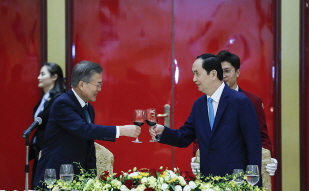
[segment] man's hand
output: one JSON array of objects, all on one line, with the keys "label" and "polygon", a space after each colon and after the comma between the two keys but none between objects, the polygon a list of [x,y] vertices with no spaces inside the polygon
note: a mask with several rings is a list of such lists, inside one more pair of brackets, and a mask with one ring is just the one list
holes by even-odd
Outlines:
[{"label": "man's hand", "polygon": [[151,135],[152,139],[155,139],[156,134],[157,135],[161,135],[164,130],[165,127],[163,125],[157,124],[155,126],[151,126],[149,129],[150,137]]},{"label": "man's hand", "polygon": [[126,125],[124,126],[119,126],[120,136],[136,137],[141,133],[141,127],[134,125]]},{"label": "man's hand", "polygon": [[191,166],[192,172],[195,176],[196,175],[200,172],[200,163],[195,163],[196,159],[196,157],[193,157],[191,160]]},{"label": "man's hand", "polygon": [[265,167],[267,172],[268,172],[270,176],[274,176],[275,172],[277,169],[278,162],[277,161],[275,158],[271,158],[271,163],[266,165],[266,167]]}]

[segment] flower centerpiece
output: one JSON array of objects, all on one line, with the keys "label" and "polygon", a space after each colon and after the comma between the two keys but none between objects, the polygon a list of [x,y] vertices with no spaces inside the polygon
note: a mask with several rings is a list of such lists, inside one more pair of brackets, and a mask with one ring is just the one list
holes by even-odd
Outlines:
[{"label": "flower centerpiece", "polygon": [[57,180],[53,185],[47,188],[52,188],[53,191],[68,190],[91,191],[224,191],[243,191],[247,190],[254,191],[266,191],[266,188],[259,188],[256,186],[252,186],[245,181],[241,184],[234,183],[232,175],[227,175],[223,177],[217,176],[200,177],[199,175],[195,176],[192,172],[181,171],[177,168],[170,170],[167,168],[160,167],[159,169],[151,169],[145,168],[137,169],[136,167],[126,172],[110,174],[107,170],[97,177],[95,170],[92,170],[87,172],[80,167],[81,174],[75,176],[74,180],[71,182],[66,182],[62,180]]}]

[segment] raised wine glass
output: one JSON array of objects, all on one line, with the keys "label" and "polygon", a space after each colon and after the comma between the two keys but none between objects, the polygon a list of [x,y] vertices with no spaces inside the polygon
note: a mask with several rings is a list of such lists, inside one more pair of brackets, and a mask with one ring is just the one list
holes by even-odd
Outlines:
[{"label": "raised wine glass", "polygon": [[[157,118],[156,109],[152,108],[150,108],[146,110],[146,121],[149,126],[151,126],[151,128],[154,128],[157,123]],[[150,142],[156,142],[159,140],[155,139],[151,139],[153,140],[150,140]]]},{"label": "raised wine glass", "polygon": [[[134,124],[141,127],[144,123],[145,117],[145,111],[140,109],[137,109],[136,111],[135,109],[132,120]],[[139,141],[138,137],[135,138],[137,139],[131,142],[137,143],[141,143],[143,142]]]},{"label": "raised wine glass", "polygon": [[73,181],[74,172],[73,167],[73,165],[71,164],[62,164],[60,168],[60,179],[62,179],[62,180],[70,182]]},{"label": "raised wine glass", "polygon": [[253,186],[258,183],[260,174],[259,173],[258,165],[247,165],[246,172],[247,182],[252,186]]},{"label": "raised wine glass", "polygon": [[244,181],[244,174],[243,169],[234,169],[233,172],[233,181],[238,185],[242,184]]},{"label": "raised wine glass", "polygon": [[44,180],[46,184],[47,184],[50,191],[51,191],[51,187],[56,181],[56,173],[55,169],[46,169],[44,175]]}]

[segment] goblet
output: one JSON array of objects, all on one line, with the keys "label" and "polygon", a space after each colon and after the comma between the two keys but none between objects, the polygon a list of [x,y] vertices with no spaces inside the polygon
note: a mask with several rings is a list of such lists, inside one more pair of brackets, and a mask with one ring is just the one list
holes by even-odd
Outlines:
[{"label": "goblet", "polygon": [[60,179],[62,179],[62,180],[70,182],[73,181],[74,172],[73,167],[73,165],[71,164],[62,164],[60,168]]},{"label": "goblet", "polygon": [[44,178],[45,182],[48,186],[49,190],[51,190],[51,186],[55,183],[56,179],[56,173],[55,169],[46,169],[44,174]]},{"label": "goblet", "polygon": [[[140,109],[136,109],[138,110],[135,110],[132,118],[133,124],[134,124],[141,127],[144,123],[145,117],[145,111]],[[138,137],[135,138],[137,139],[131,142],[137,143],[141,143],[143,142],[139,141]]]},{"label": "goblet", "polygon": [[233,172],[233,181],[238,185],[242,184],[244,181],[244,174],[243,169],[234,169]]},{"label": "goblet", "polygon": [[247,181],[249,184],[253,186],[257,183],[258,183],[260,174],[259,173],[258,165],[247,165],[246,172]]},{"label": "goblet", "polygon": [[[149,126],[151,126],[151,128],[155,128],[155,126],[157,123],[157,118],[156,109],[152,108],[150,108],[146,110],[146,121]],[[151,139],[153,140],[150,140],[150,142],[156,142],[159,140],[155,139]]]}]

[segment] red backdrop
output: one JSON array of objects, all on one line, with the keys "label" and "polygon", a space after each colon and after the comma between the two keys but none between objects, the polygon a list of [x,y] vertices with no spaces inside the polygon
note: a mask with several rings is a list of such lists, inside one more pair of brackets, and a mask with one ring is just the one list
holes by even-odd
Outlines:
[{"label": "red backdrop", "polygon": [[[202,95],[193,84],[191,66],[196,56],[206,52],[215,54],[224,48],[240,56],[242,64],[239,85],[244,89],[258,95],[263,98],[271,140],[273,140],[273,62],[273,28],[274,24],[273,5],[272,1],[196,1],[146,1],[99,1],[87,2],[78,0],[73,3],[74,14],[73,19],[73,41],[70,46],[74,47],[72,54],[73,65],[82,60],[87,59],[100,63],[105,70],[104,77],[104,87],[96,103],[94,103],[97,114],[96,122],[110,125],[131,123],[131,116],[134,109],[145,109],[153,106],[162,114],[164,104],[171,104],[171,128],[179,128],[185,121],[190,111],[193,101]],[[180,167],[185,170],[190,170],[190,161],[192,148],[174,148],[167,146],[148,142],[149,137],[146,126],[139,139],[146,141],[142,144],[133,144],[129,138],[122,138],[113,143],[98,141],[112,151],[115,156],[115,172],[134,167],[158,167],[162,165],[170,167]]]},{"label": "red backdrop", "polygon": [[[272,0],[258,1],[227,0],[223,1],[148,0],[150,1],[138,0],[131,1],[111,0],[97,1],[71,0],[73,17],[70,21],[73,27],[71,36],[74,42],[67,47],[73,47],[71,66],[82,60],[90,60],[101,64],[104,69],[103,79],[104,83],[102,90],[94,104],[96,112],[96,123],[108,125],[119,125],[132,124],[131,118],[134,109],[146,109],[152,107],[156,108],[159,113],[163,113],[163,106],[168,103],[171,107],[171,128],[179,128],[185,121],[189,113],[194,100],[203,94],[193,85],[191,67],[196,56],[206,52],[215,54],[224,48],[240,56],[241,60],[241,75],[239,79],[239,85],[244,89],[258,95],[263,98],[269,131],[272,142],[274,125],[273,91],[274,87],[273,74],[274,5]],[[5,80],[0,96],[2,100],[0,110],[4,133],[0,140],[0,148],[2,155],[0,162],[1,174],[0,189],[10,190],[15,189],[20,190],[24,188],[24,174],[25,152],[24,141],[21,137],[22,132],[32,123],[32,109],[40,97],[40,91],[37,87],[37,77],[40,66],[40,13],[40,1],[7,1],[0,1],[1,15],[0,20],[2,24],[0,31],[1,37],[0,46],[2,51],[1,56],[0,73]],[[140,138],[144,143],[140,144],[132,143],[133,138],[126,138],[122,137],[114,143],[97,141],[113,152],[115,159],[114,172],[135,167],[159,168],[159,166],[178,167],[184,170],[190,170],[190,159],[192,155],[192,147],[186,148],[175,148],[165,145],[149,142],[150,138],[147,125],[143,125]]]},{"label": "red backdrop", "polygon": [[33,108],[40,98],[40,89],[37,87],[38,83],[37,77],[39,73],[41,56],[40,37],[40,21],[41,17],[40,12],[41,0],[26,1],[20,0],[2,0],[0,3],[0,24],[1,22],[0,33],[1,36],[0,45],[1,54],[0,59],[0,75],[3,79],[0,97],[1,102],[0,113],[2,123],[1,128],[2,132],[0,136],[0,150],[1,154],[0,161],[0,190],[24,190],[25,186],[25,173],[24,166],[26,162],[26,153],[25,141],[22,137],[23,131],[28,128],[33,121],[33,116],[32,112]]}]

